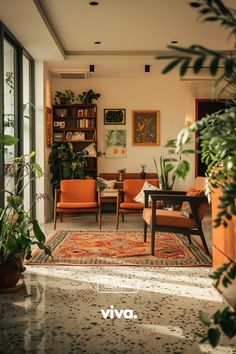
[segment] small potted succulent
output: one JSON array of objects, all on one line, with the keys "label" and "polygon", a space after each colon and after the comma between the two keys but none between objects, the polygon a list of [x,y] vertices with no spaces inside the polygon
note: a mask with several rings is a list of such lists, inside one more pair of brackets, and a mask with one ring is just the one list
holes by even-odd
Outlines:
[{"label": "small potted succulent", "polygon": [[98,98],[102,95],[99,93],[94,92],[91,88],[90,90],[82,92],[83,93],[78,96],[81,102],[86,105],[87,104],[92,104],[92,101],[93,99],[98,100]]},{"label": "small potted succulent", "polygon": [[141,179],[145,179],[146,177],[146,173],[145,168],[146,170],[147,165],[143,164],[140,165],[141,169],[140,176]]},{"label": "small potted succulent", "polygon": [[117,170],[118,174],[118,179],[120,182],[124,181],[124,175],[126,171],[126,168],[122,168]]}]

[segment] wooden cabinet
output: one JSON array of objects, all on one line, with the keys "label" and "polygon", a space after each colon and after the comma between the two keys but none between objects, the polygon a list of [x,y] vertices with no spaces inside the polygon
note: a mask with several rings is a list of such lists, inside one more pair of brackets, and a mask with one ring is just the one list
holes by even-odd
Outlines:
[{"label": "wooden cabinet", "polygon": [[[212,251],[213,261],[213,269],[215,270],[221,267],[224,263],[228,263],[232,260],[236,263],[236,216],[233,216],[232,220],[228,221],[228,226],[226,227],[220,226],[216,228],[213,227],[213,247]],[[226,288],[221,285],[220,284],[219,289],[230,305],[232,306],[236,305],[236,281],[233,281],[232,285]],[[219,210],[218,206],[220,202],[219,197],[220,199],[221,193],[220,189],[215,189],[212,195],[212,217],[213,223]]]},{"label": "wooden cabinet", "polygon": [[89,153],[87,164],[85,171],[85,176],[95,178],[97,177],[97,158],[96,154],[97,138],[97,106],[94,104],[88,105],[74,104],[69,105],[53,105],[53,117],[52,121],[53,127],[53,143],[62,143],[69,142],[73,144],[73,151],[81,151],[86,149]]}]

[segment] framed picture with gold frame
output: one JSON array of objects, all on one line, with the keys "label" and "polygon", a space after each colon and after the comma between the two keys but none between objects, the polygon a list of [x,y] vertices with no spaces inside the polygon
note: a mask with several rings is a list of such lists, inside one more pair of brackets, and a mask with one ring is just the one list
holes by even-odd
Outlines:
[{"label": "framed picture with gold frame", "polygon": [[132,112],[132,146],[160,146],[160,110],[136,110]]}]

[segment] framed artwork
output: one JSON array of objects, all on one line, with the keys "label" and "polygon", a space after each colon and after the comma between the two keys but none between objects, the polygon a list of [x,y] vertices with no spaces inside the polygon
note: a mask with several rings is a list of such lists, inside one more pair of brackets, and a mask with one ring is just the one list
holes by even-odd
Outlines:
[{"label": "framed artwork", "polygon": [[110,129],[105,131],[105,141],[106,155],[104,155],[108,158],[126,158],[127,149],[126,148],[126,130],[112,130]]},{"label": "framed artwork", "polygon": [[124,109],[104,109],[104,124],[107,125],[125,125],[126,119],[126,110]]},{"label": "framed artwork", "polygon": [[46,136],[46,145],[47,147],[51,147],[52,143],[52,112],[51,108],[47,107],[45,109],[45,115],[46,123],[45,127],[46,131],[45,138]]},{"label": "framed artwork", "polygon": [[132,146],[160,146],[160,110],[141,110],[139,111],[132,111]]}]

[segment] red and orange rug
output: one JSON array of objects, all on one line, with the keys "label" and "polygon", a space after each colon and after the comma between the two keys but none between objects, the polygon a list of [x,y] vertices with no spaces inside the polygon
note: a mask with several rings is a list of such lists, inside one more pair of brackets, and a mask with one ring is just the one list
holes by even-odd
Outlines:
[{"label": "red and orange rug", "polygon": [[150,234],[148,234],[147,242],[143,243],[143,232],[139,231],[118,231],[114,232],[108,231],[58,231],[48,240],[47,244],[51,247],[53,258],[46,256],[42,250],[36,250],[28,264],[36,264],[73,265],[126,265],[149,266],[160,266],[158,267],[169,266],[212,266],[211,258],[207,256],[202,248],[195,242],[189,244],[188,239],[184,236],[171,233],[160,233],[156,234],[155,256],[151,256],[151,251]]}]

